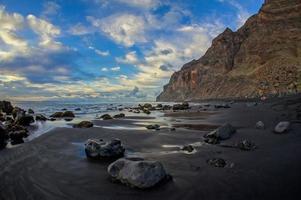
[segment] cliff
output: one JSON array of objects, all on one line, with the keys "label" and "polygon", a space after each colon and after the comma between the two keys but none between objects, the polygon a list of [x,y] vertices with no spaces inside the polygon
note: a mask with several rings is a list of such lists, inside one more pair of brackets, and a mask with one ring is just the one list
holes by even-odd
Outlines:
[{"label": "cliff", "polygon": [[181,70],[173,74],[169,82],[164,88],[163,92],[157,97],[157,101],[176,101],[213,99],[234,98],[247,98],[259,97],[265,95],[279,95],[301,91],[301,0],[266,0],[258,14],[251,16],[240,29],[234,32],[228,28],[212,41],[212,45],[202,57],[184,65]]}]

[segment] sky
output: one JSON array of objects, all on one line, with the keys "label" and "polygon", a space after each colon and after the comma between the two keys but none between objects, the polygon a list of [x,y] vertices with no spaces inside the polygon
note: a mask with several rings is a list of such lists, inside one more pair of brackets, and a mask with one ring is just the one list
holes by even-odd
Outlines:
[{"label": "sky", "polygon": [[118,0],[54,0],[50,1],[38,0],[0,0],[0,95],[1,99],[20,101],[49,101],[53,100],[72,101],[128,102],[135,101],[154,101],[156,96],[163,90],[163,86],[167,84],[172,73],[181,69],[182,65],[194,59],[200,58],[210,46],[213,38],[224,31],[227,26],[235,31],[252,15],[258,12],[264,0]]}]

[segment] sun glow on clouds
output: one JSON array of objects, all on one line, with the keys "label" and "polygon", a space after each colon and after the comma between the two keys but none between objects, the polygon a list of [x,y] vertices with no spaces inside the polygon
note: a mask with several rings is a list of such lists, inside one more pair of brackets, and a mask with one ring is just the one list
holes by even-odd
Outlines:
[{"label": "sun glow on clouds", "polygon": [[[47,2],[42,4],[39,12],[22,14],[7,11],[4,5],[0,5],[0,95],[9,99],[20,100],[101,99],[105,101],[132,100],[153,100],[174,71],[179,70],[182,65],[190,60],[199,58],[210,46],[212,38],[222,32],[226,25],[222,18],[213,17],[209,11],[206,18],[198,19],[185,3],[180,1],[138,0],[95,0],[91,1],[83,0],[88,10],[78,10],[83,18],[79,21],[67,21],[70,14],[63,3]],[[237,24],[241,25],[250,14],[238,1],[232,1],[214,0],[223,5],[228,4],[237,10],[236,16]],[[206,6],[206,3],[198,2],[199,6]],[[66,16],[61,19],[53,16]],[[101,16],[94,13],[106,13]]]}]

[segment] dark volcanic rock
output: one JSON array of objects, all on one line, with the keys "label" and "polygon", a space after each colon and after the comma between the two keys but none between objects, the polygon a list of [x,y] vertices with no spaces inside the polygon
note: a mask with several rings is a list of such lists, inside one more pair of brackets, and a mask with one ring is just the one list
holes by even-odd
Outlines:
[{"label": "dark volcanic rock", "polygon": [[114,115],[113,118],[124,118],[125,116],[125,114],[123,113],[119,113],[121,114]]},{"label": "dark volcanic rock", "polygon": [[12,106],[11,102],[5,101],[0,101],[0,111],[3,110],[1,111],[7,114],[11,114],[13,110],[13,106]]},{"label": "dark volcanic rock", "polygon": [[142,159],[136,158],[122,158],[109,165],[108,172],[113,179],[118,181],[131,187],[137,187],[135,188],[145,189],[150,188],[158,184],[168,176],[163,166],[160,162],[156,161],[147,161]]},{"label": "dark volcanic rock", "polygon": [[87,157],[90,158],[96,159],[107,158],[119,158],[123,156],[125,151],[125,149],[122,145],[120,140],[118,139],[114,139],[108,142],[103,141],[105,140],[99,139],[90,139],[86,142],[85,147],[85,152]]},{"label": "dark volcanic rock", "polygon": [[75,116],[73,112],[71,111],[65,111],[62,115],[63,118],[74,118]]},{"label": "dark volcanic rock", "polygon": [[28,109],[27,113],[28,111],[28,114],[34,114],[34,111],[32,109]]},{"label": "dark volcanic rock", "polygon": [[88,121],[83,121],[77,124],[74,124],[73,127],[76,128],[90,128],[94,126],[92,122]]},{"label": "dark volcanic rock", "polygon": [[22,126],[28,126],[32,123],[34,122],[34,117],[30,115],[25,115],[21,117],[20,117],[15,120],[15,123]]},{"label": "dark volcanic rock", "polygon": [[105,114],[100,117],[101,118],[104,120],[110,120],[114,118],[112,116],[108,114]]},{"label": "dark volcanic rock", "polygon": [[222,168],[226,166],[226,161],[224,159],[218,158],[215,158],[207,160],[207,163],[212,166],[216,167],[220,167]]},{"label": "dark volcanic rock", "polygon": [[36,116],[36,120],[39,121],[46,121],[47,119],[44,115],[40,114],[37,114]]},{"label": "dark volcanic rock", "polygon": [[301,1],[297,0],[265,0],[264,4],[260,10],[259,13],[249,18],[246,22],[238,31],[234,32],[228,28],[212,41],[212,45],[207,51],[204,56],[197,60],[194,60],[184,65],[181,70],[173,74],[169,82],[164,88],[163,92],[157,97],[157,101],[181,101],[190,100],[213,99],[256,97],[271,95],[281,95],[289,93],[301,92],[301,66],[300,62],[301,58]]},{"label": "dark volcanic rock", "polygon": [[63,116],[63,112],[57,112],[51,115],[49,116],[52,118],[62,118]]}]

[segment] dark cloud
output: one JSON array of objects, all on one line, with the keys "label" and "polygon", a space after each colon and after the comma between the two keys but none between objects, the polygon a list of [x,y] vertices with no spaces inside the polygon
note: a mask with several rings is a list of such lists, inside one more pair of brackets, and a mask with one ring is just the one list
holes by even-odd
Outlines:
[{"label": "dark cloud", "polygon": [[161,50],[160,53],[162,55],[167,55],[173,53],[173,50],[171,49],[163,49],[165,50]]},{"label": "dark cloud", "polygon": [[174,68],[173,67],[171,64],[167,63],[168,64],[164,64],[160,66],[160,69],[163,71],[170,71]]}]

